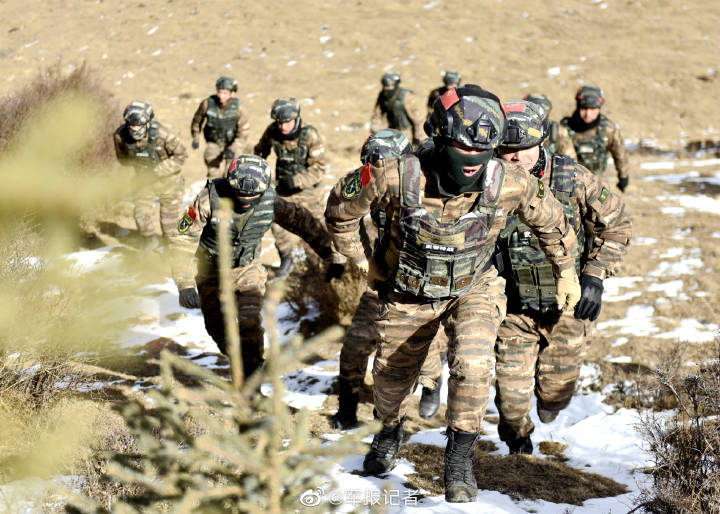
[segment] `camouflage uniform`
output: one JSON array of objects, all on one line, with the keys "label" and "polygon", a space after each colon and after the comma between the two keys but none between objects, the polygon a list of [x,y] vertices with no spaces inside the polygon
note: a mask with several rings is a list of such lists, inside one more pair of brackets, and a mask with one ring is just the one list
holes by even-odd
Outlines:
[{"label": "camouflage uniform", "polygon": [[[266,273],[258,258],[262,250],[261,239],[273,221],[299,235],[323,258],[329,258],[331,250],[329,235],[321,223],[307,210],[276,195],[274,188],[270,185],[263,194],[258,204],[249,211],[239,213],[236,207],[233,213],[233,265],[232,274],[238,312],[237,319],[240,331],[243,362],[246,376],[252,373],[262,362],[264,335],[262,323],[262,304],[265,291]],[[174,252],[173,277],[179,291],[197,286],[207,332],[217,344],[221,352],[226,353],[225,328],[219,293],[219,276],[216,262],[217,254],[217,213],[220,198],[235,200],[227,179],[216,179],[209,182],[189,207],[179,223],[172,239]],[[197,259],[197,274],[193,273],[193,252]]]},{"label": "camouflage uniform", "polygon": [[[590,334],[593,323],[587,320],[576,319],[572,312],[559,313],[550,301],[544,303],[542,298],[554,299],[554,284],[548,262],[548,280],[543,281],[543,265],[522,261],[518,249],[527,246],[542,262],[537,240],[512,218],[501,235],[500,245],[505,269],[502,275],[507,278],[508,313],[499,330],[496,348],[496,405],[500,414],[499,433],[502,440],[509,443],[529,436],[535,428],[529,416],[533,391],[537,397],[539,410],[558,411],[566,407],[574,392],[582,362],[584,341]],[[541,181],[565,205],[579,241],[584,241],[585,227],[591,228],[588,244],[584,245],[584,254],[576,259],[576,267],[584,273],[602,280],[615,274],[621,262],[631,235],[631,220],[620,197],[609,192],[598,178],[572,159],[543,150],[547,172],[541,172]],[[532,274],[528,271],[533,265],[535,270]]]},{"label": "camouflage uniform", "polygon": [[[448,362],[450,369],[447,421],[451,428],[478,433],[487,402],[496,333],[505,312],[504,281],[487,261],[468,278],[452,280],[447,276],[431,278],[429,283],[444,287],[452,285],[455,289],[444,298],[432,299],[398,289],[403,282],[411,288],[414,280],[397,269],[402,242],[400,220],[402,212],[400,186],[403,176],[414,181],[413,190],[425,192],[421,204],[439,224],[454,223],[462,216],[477,209],[478,201],[489,201],[494,206],[484,239],[488,254],[510,214],[518,213],[539,232],[542,244],[559,270],[572,269],[576,239],[565,218],[561,207],[550,194],[540,193],[538,182],[517,166],[504,164],[496,160],[490,161],[485,193],[468,193],[448,198],[440,195],[425,157],[432,153],[432,142],[423,145],[419,160],[414,156],[401,160],[387,160],[345,177],[331,192],[326,211],[326,222],[338,249],[351,260],[362,259],[363,248],[358,233],[359,220],[375,205],[381,205],[390,221],[389,245],[383,257],[377,250],[370,264],[371,285],[381,291],[379,308],[375,318],[380,339],[373,370],[375,405],[379,419],[386,425],[397,424],[406,412],[408,397],[416,385],[420,368],[427,355],[429,344],[442,323],[449,339]],[[391,276],[386,278],[380,270],[386,265]]]},{"label": "camouflage uniform", "polygon": [[175,232],[177,220],[181,212],[184,189],[184,180],[180,172],[187,158],[187,151],[178,138],[157,121],[151,121],[144,137],[137,141],[130,136],[127,124],[122,125],[114,132],[114,144],[117,157],[121,165],[134,167],[136,172],[134,188],[134,217],[141,235],[147,237],[152,236],[156,222],[154,205],[157,197],[160,204],[160,223],[162,232],[166,237]]},{"label": "camouflage uniform", "polygon": [[[275,168],[278,182],[285,176],[292,176],[294,189],[289,190],[278,187],[277,194],[307,209],[320,221],[323,217],[323,195],[322,180],[327,170],[323,141],[317,130],[311,125],[300,125],[296,136],[291,139],[283,137],[274,121],[267,127],[258,143],[254,146],[254,153],[264,158],[268,157],[271,151],[275,152],[277,159]],[[271,229],[280,255],[289,255],[299,240],[276,223]]]},{"label": "camouflage uniform", "polygon": [[577,159],[575,148],[572,140],[565,126],[557,121],[550,121],[547,137],[543,143],[543,147],[547,149],[552,154],[562,154]]},{"label": "camouflage uniform", "polygon": [[422,127],[425,117],[414,93],[410,90],[398,86],[390,96],[386,96],[382,90],[378,95],[371,119],[370,132],[374,133],[384,128],[396,129],[404,133],[413,144],[417,144],[423,135]]},{"label": "camouflage uniform", "polygon": [[193,117],[191,125],[191,134],[195,147],[202,131],[207,144],[203,157],[207,168],[207,176],[211,179],[221,177],[225,171],[222,166],[222,162],[228,149],[234,156],[247,152],[249,124],[247,116],[240,100],[233,96],[223,106],[216,94],[212,95],[200,103]]}]

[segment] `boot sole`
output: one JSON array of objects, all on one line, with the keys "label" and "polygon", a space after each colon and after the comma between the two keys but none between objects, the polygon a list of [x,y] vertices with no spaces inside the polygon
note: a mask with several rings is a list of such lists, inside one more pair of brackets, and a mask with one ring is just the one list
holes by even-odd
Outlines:
[{"label": "boot sole", "polygon": [[363,469],[368,473],[376,475],[384,474],[390,471],[395,465],[396,459],[394,459],[387,465],[383,464],[382,462],[373,460],[368,462],[366,459],[363,463]]}]

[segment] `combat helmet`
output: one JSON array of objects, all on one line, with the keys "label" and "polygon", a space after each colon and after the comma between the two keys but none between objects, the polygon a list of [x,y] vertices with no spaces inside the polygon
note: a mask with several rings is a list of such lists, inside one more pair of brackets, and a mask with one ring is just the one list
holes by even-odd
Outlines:
[{"label": "combat helmet", "polygon": [[[123,118],[128,126],[128,130],[132,138],[137,141],[144,137],[147,131],[147,127],[154,117],[154,111],[151,105],[144,101],[136,100],[127,105],[123,113]],[[130,126],[139,126],[142,127],[136,130],[130,128]]]},{"label": "combat helmet", "polygon": [[223,89],[228,90],[233,92],[237,92],[238,86],[237,81],[233,78],[225,76],[220,76],[222,77],[218,78],[215,84],[217,90]]},{"label": "combat helmet", "polygon": [[298,101],[292,97],[281,97],[274,101],[271,108],[271,117],[278,123],[284,123],[299,118],[300,114],[300,107]]},{"label": "combat helmet", "polygon": [[383,75],[381,79],[381,84],[384,86],[397,86],[401,79],[400,74],[396,72],[388,72]]},{"label": "combat helmet", "polygon": [[437,140],[454,141],[468,147],[483,150],[491,150],[497,147],[500,142],[505,127],[506,117],[502,103],[496,95],[476,85],[469,84],[461,87],[451,89],[434,101],[432,113],[428,117],[424,125],[424,129],[427,135]]},{"label": "combat helmet", "polygon": [[373,163],[381,159],[398,158],[412,151],[412,147],[410,141],[402,132],[392,129],[382,129],[369,137],[364,144],[361,151],[361,160],[363,164]]},{"label": "combat helmet", "polygon": [[549,122],[549,118],[545,110],[539,104],[529,101],[519,100],[505,103],[504,107],[507,114],[507,123],[501,147],[521,150],[540,145],[547,135]]},{"label": "combat helmet", "polygon": [[578,89],[575,96],[577,107],[592,108],[601,108],[604,103],[604,95],[603,91],[600,87],[591,85],[585,85]]},{"label": "combat helmet", "polygon": [[263,194],[268,188],[270,184],[272,175],[272,170],[265,159],[255,155],[242,154],[233,159],[228,168],[226,177],[229,185],[238,197],[247,197]]},{"label": "combat helmet", "polygon": [[447,86],[452,84],[459,85],[461,81],[461,76],[459,72],[455,71],[448,70],[444,72],[443,83]]},{"label": "combat helmet", "polygon": [[552,104],[548,96],[543,93],[539,92],[533,92],[525,95],[523,99],[527,101],[532,102],[541,106],[548,116],[552,109]]}]

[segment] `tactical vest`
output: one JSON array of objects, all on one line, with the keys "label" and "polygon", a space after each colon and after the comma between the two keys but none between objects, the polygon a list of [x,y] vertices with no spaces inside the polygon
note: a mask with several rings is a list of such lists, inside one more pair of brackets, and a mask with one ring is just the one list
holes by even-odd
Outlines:
[{"label": "tactical vest", "polygon": [[208,105],[206,114],[207,120],[203,130],[206,141],[220,143],[231,143],[235,138],[237,124],[240,114],[239,110],[240,104],[240,100],[234,97],[229,99],[225,108],[223,109],[217,97],[214,95],[208,98]]},{"label": "tactical vest", "polygon": [[404,130],[411,127],[412,123],[407,114],[404,103],[405,97],[409,90],[399,87],[397,93],[388,99],[381,95],[380,102],[381,112],[387,116],[389,127],[390,128],[398,130]]},{"label": "tactical vest", "polygon": [[589,169],[594,175],[602,175],[606,169],[608,153],[607,148],[608,144],[607,129],[610,124],[609,119],[602,114],[599,114],[598,132],[592,139],[584,141],[579,140],[576,132],[571,129],[569,125],[570,118],[563,118],[562,123],[567,129],[576,151],[577,155],[577,161],[582,165]]},{"label": "tactical vest", "polygon": [[159,122],[151,122],[148,131],[148,139],[146,145],[141,146],[139,141],[135,141],[130,138],[126,139],[127,156],[133,161],[133,165],[137,168],[151,169],[162,160],[158,150],[157,143],[159,128]]},{"label": "tactical vest", "polygon": [[[274,219],[274,214],[276,194],[274,189],[271,185],[262,196],[258,204],[250,211],[243,213],[233,211],[231,229],[232,255],[233,267],[243,267],[251,264],[261,253],[261,242],[264,235],[270,228]],[[220,220],[218,214],[221,208],[220,198],[228,198],[234,201],[234,194],[226,179],[222,178],[213,180],[208,182],[210,206],[210,217],[202,232],[197,254],[198,258],[204,258],[215,264],[219,254],[218,233]]]},{"label": "tactical vest", "polygon": [[[517,305],[523,311],[529,310],[539,312],[557,310],[556,297],[556,283],[552,266],[540,246],[537,238],[530,228],[519,220],[518,216],[508,217],[506,228],[502,231],[497,243],[504,256],[504,262],[508,264],[501,274],[507,279],[508,308],[513,311]],[[562,205],[570,225],[575,229],[578,242],[578,252],[575,260],[578,274],[581,268],[581,257],[584,246],[584,230],[582,220],[577,220],[575,212],[575,181],[577,170],[577,162],[569,156],[557,154],[552,156],[550,188],[556,198]]]},{"label": "tactical vest", "polygon": [[550,154],[555,154],[557,151],[557,141],[558,127],[559,123],[556,121],[551,121],[550,123],[548,136],[543,145],[547,149]]},{"label": "tactical vest", "polygon": [[307,168],[307,162],[308,152],[307,141],[309,134],[313,127],[309,125],[301,127],[296,148],[291,150],[284,147],[281,141],[273,139],[272,146],[277,156],[276,167],[276,174],[278,180],[286,176],[293,176],[299,174]]},{"label": "tactical vest", "polygon": [[395,291],[428,299],[441,299],[461,296],[471,290],[479,276],[490,266],[495,242],[488,239],[496,213],[500,190],[505,176],[505,167],[497,161],[486,174],[485,187],[468,213],[452,223],[441,223],[422,205],[420,188],[422,173],[420,162],[416,156],[410,154],[399,162],[400,186],[399,239],[388,236],[387,248],[382,256],[392,287]]}]

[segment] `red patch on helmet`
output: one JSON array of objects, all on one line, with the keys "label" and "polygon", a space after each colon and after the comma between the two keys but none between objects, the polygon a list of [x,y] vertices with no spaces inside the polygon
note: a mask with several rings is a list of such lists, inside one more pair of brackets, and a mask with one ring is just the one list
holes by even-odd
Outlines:
[{"label": "red patch on helmet", "polygon": [[189,207],[187,212],[190,217],[191,217],[193,221],[196,221],[197,219],[197,213],[193,207]]},{"label": "red patch on helmet", "polygon": [[447,110],[454,105],[459,102],[459,97],[454,87],[445,92],[440,98],[443,107]]},{"label": "red patch on helmet", "polygon": [[504,104],[504,108],[506,112],[524,112],[525,108],[525,104]]},{"label": "red patch on helmet", "polygon": [[372,175],[371,170],[372,168],[370,163],[366,163],[362,168],[361,173],[361,184],[363,188],[372,180]]},{"label": "red patch on helmet", "polygon": [[598,99],[600,104],[603,104],[604,102],[604,98],[600,97]]}]

